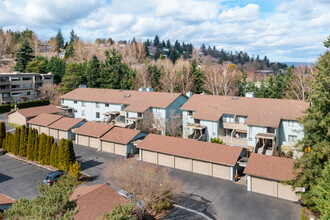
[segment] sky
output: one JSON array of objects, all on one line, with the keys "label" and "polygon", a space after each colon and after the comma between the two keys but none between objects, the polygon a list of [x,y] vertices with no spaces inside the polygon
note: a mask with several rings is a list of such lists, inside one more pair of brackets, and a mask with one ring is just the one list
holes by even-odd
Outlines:
[{"label": "sky", "polygon": [[20,30],[28,28],[34,31],[40,39],[45,40],[55,36],[60,28],[67,40],[72,28],[82,40],[93,41],[97,38],[112,38],[116,40],[130,40],[134,37],[141,40],[153,39],[156,34],[163,40],[171,39],[172,44],[176,40],[192,43],[196,48],[202,44],[214,46],[219,49],[248,52],[250,56],[267,56],[271,61],[288,62],[315,62],[318,56],[324,53],[323,41],[330,35],[330,0],[294,0],[290,1],[278,0],[242,0],[232,1],[210,0],[45,0],[0,0],[0,25],[3,29]]}]

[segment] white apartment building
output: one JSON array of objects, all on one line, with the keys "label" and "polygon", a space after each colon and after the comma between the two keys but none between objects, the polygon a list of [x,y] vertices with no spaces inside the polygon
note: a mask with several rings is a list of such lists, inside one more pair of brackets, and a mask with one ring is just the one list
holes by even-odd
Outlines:
[{"label": "white apartment building", "polygon": [[276,146],[287,145],[292,146],[299,140],[303,138],[302,126],[297,122],[297,118],[301,116],[303,111],[308,108],[310,104],[304,101],[296,100],[255,98],[223,96],[203,95],[194,95],[180,108],[183,112],[183,138],[189,138],[210,141],[211,138],[219,138],[223,140],[225,144],[244,147],[252,147],[254,151],[264,154],[273,154]]},{"label": "white apartment building", "polygon": [[53,84],[53,77],[52,73],[45,74],[33,73],[24,73],[14,72],[12,73],[0,73],[0,104],[8,104],[18,102],[31,101],[36,99],[38,94],[38,88],[44,85],[49,84]]},{"label": "white apartment building", "polygon": [[112,89],[78,88],[60,97],[62,106],[65,109],[71,109],[75,118],[83,118],[89,121],[100,121],[105,122],[119,126],[138,129],[141,124],[147,120],[152,120],[154,121],[153,125],[158,132],[164,135],[165,134],[167,121],[171,120],[171,115],[182,115],[180,108],[188,99],[186,96],[178,93],[167,93],[147,91],[114,90]]}]

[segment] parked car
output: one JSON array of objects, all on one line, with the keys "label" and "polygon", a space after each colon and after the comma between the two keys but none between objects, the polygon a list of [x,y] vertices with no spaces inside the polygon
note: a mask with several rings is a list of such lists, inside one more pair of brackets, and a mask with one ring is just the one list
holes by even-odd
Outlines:
[{"label": "parked car", "polygon": [[42,182],[43,184],[50,185],[50,186],[54,184],[53,183],[59,180],[62,175],[63,175],[64,171],[58,170],[53,172],[52,172],[48,174],[45,176],[43,181]]},{"label": "parked car", "polygon": [[7,153],[8,152],[2,149],[0,149],[0,155],[3,155]]}]

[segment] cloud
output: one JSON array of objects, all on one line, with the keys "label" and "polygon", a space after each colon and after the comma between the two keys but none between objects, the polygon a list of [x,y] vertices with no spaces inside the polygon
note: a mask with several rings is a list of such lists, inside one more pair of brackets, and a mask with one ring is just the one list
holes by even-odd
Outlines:
[{"label": "cloud", "polygon": [[116,40],[130,40],[134,36],[138,39],[153,39],[155,35],[159,35],[162,40],[170,39],[172,43],[176,40],[192,43],[197,47],[202,44],[214,46],[221,49],[236,51],[242,50],[252,54],[268,55],[273,61],[312,61],[325,50],[321,42],[330,34],[329,0],[279,0],[276,8],[272,11],[264,12],[267,2],[257,1],[259,3],[244,3],[247,1],[201,0],[114,0],[110,1],[98,0],[0,0],[0,24],[5,29],[23,30],[27,27],[35,31],[41,39],[47,39],[51,36],[55,36],[58,28],[62,29],[63,35],[68,38],[70,30],[74,29],[81,39],[94,41],[97,37],[106,38],[110,37]]},{"label": "cloud", "polygon": [[244,7],[238,7],[238,6],[231,9],[224,10],[219,16],[219,19],[222,21],[231,22],[246,21],[250,21],[254,20],[258,17],[259,13],[259,5],[255,4],[249,4]]}]

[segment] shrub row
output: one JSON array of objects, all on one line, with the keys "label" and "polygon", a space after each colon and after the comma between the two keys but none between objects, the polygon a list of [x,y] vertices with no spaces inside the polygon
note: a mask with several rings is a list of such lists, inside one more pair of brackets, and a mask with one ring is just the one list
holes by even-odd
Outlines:
[{"label": "shrub row", "polygon": [[10,104],[0,105],[0,113],[4,113],[8,112],[17,105],[17,108],[21,109],[24,108],[34,107],[48,105],[50,104],[50,100],[48,99],[43,99],[45,100],[30,101],[19,103]]},{"label": "shrub row", "polygon": [[[7,132],[2,140],[1,144],[3,149],[14,154],[23,157],[25,157],[29,160],[33,161],[37,161],[43,165],[52,165],[52,166],[62,170],[70,170],[74,166],[76,170],[77,163],[74,152],[72,140],[61,139],[59,146],[54,140],[54,138],[43,133],[39,135],[36,129],[29,128],[23,125],[22,127],[16,129],[14,134]],[[3,130],[2,125],[3,121],[0,126],[0,141],[1,139]]]}]

